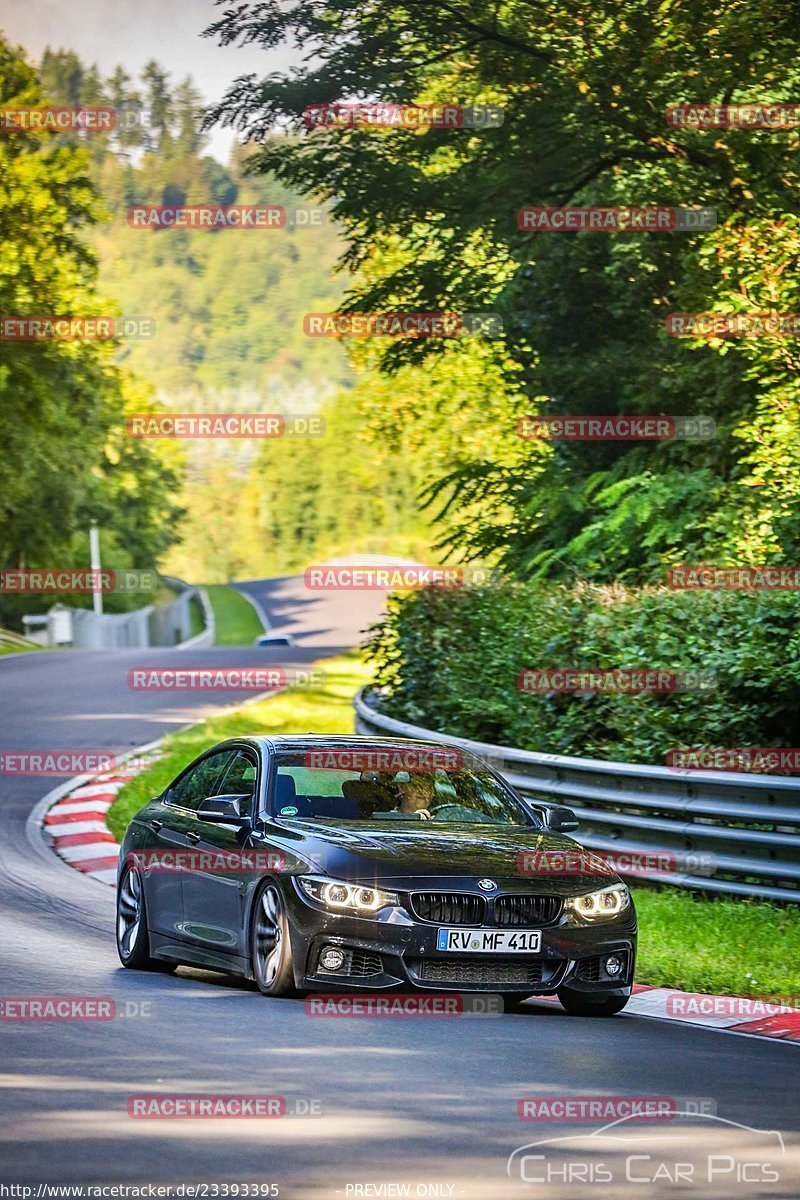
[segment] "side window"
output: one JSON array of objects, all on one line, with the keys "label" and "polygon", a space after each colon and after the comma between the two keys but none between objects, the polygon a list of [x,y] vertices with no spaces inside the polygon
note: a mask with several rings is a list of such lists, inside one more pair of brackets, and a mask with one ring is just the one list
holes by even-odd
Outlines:
[{"label": "side window", "polygon": [[257,774],[256,759],[245,751],[237,751],[224,774],[219,779],[212,794],[217,795],[246,795],[250,797],[250,802],[243,801],[240,805],[240,810],[243,816],[252,812],[252,799],[255,793]]},{"label": "side window", "polygon": [[165,796],[165,802],[195,811],[206,796],[214,794],[215,785],[233,754],[229,749],[208,756],[180,777],[168,790]]}]

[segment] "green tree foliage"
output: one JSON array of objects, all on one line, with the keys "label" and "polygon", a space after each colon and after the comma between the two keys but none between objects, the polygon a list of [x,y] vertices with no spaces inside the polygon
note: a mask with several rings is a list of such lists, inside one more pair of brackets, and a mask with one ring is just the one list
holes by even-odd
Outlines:
[{"label": "green tree foliage", "polygon": [[[356,274],[345,308],[368,312],[394,309],[496,311],[505,319],[505,354],[515,367],[504,422],[506,450],[475,456],[434,481],[428,498],[469,519],[450,526],[441,546],[473,556],[496,555],[517,575],[587,573],[604,579],[659,577],[664,560],[687,555],[721,559],[743,553],[782,558],[794,550],[792,518],[780,493],[793,495],[795,451],[787,451],[794,369],[784,346],[692,343],[667,337],[663,320],[669,312],[742,307],[743,298],[773,309],[791,300],[797,272],[795,130],[671,128],[664,118],[668,107],[687,100],[723,104],[796,101],[799,81],[796,5],[722,0],[703,5],[634,0],[623,10],[610,0],[506,0],[489,13],[479,0],[456,0],[445,5],[369,1],[356,7],[270,0],[230,7],[209,32],[223,43],[252,42],[271,48],[293,40],[305,50],[305,67],[288,75],[241,78],[214,112],[259,143],[258,163],[289,186],[328,199],[348,238],[345,262]],[[717,421],[718,438],[702,444],[562,443],[517,453],[514,419],[522,413],[705,413]],[[533,234],[517,228],[516,211],[524,205],[682,205],[715,207],[720,219],[716,234]],[[304,129],[301,114],[309,103],[376,98],[400,102],[493,103],[504,108],[503,126],[482,130]],[[385,348],[383,369],[440,358],[442,345],[427,339],[408,339]],[[296,135],[277,139],[269,134],[275,120],[287,123]],[[747,229],[761,230],[761,261]],[[740,262],[743,236],[752,252]]]},{"label": "green tree foliage", "polygon": [[[76,547],[75,534],[95,518],[118,547],[128,565],[150,567],[172,539],[174,472],[148,449],[131,446],[124,429],[125,406],[134,385],[115,367],[111,345],[86,341],[13,341],[0,339],[0,439],[4,447],[0,467],[0,563],[6,567],[88,565],[87,537]],[[114,311],[97,294],[95,258],[88,247],[89,232],[100,213],[86,149],[75,140],[46,133],[14,131],[0,137],[0,313],[4,316],[91,316]],[[35,71],[7,43],[0,41],[0,102],[10,107],[43,103]],[[62,95],[79,100],[81,82],[96,89],[96,76],[83,74],[71,55],[60,61]],[[146,392],[136,398],[139,404],[153,404]]]},{"label": "green tree foliage", "polygon": [[[390,378],[365,370],[351,390],[339,392],[321,405],[320,414],[326,423],[325,437],[266,442],[255,462],[251,482],[252,493],[257,499],[256,518],[264,571],[283,573],[356,551],[414,557],[430,563],[439,559],[432,547],[437,535],[431,512],[419,509],[419,496],[443,471],[454,470],[479,447],[488,453],[499,443],[498,430],[505,383],[503,368],[487,346],[475,342],[466,352],[458,352],[459,373],[448,370],[448,355],[443,356],[441,370],[433,374],[415,366],[403,367]],[[459,517],[465,522],[474,515],[464,508]]]},{"label": "green tree foliage", "polygon": [[157,61],[148,62],[137,85],[120,67],[105,81],[81,64],[72,52],[47,50],[41,68],[46,95],[60,103],[108,103],[117,109],[117,126],[112,134],[78,135],[81,145],[92,152],[91,177],[101,195],[108,220],[94,231],[94,248],[99,262],[101,287],[115,297],[125,313],[150,316],[156,323],[156,341],[129,341],[119,359],[155,387],[167,406],[187,405],[187,411],[230,411],[243,402],[243,392],[259,392],[257,408],[263,412],[268,392],[273,403],[312,404],[352,377],[340,346],[329,339],[310,340],[303,332],[303,313],[333,309],[341,299],[342,287],[332,276],[345,243],[325,212],[321,224],[266,230],[157,230],[131,227],[127,219],[130,205],[273,204],[291,210],[309,203],[275,179],[247,178],[247,155],[237,146],[227,167],[205,152],[207,135],[203,133],[201,95],[190,78],[175,85]]},{"label": "green tree foliage", "polygon": [[[420,512],[419,493],[479,453],[510,457],[504,434],[507,390],[520,370],[487,342],[472,340],[458,351],[450,345],[435,367],[406,365],[390,381],[376,370],[375,354],[362,346],[306,337],[302,319],[305,312],[334,310],[342,300],[343,282],[335,273],[336,260],[346,249],[338,226],[329,220],[306,228],[216,233],[143,230],[129,227],[125,213],[131,203],[280,203],[289,210],[310,203],[274,177],[247,174],[249,153],[238,147],[226,167],[205,154],[196,94],[190,80],[173,88],[162,69],[151,65],[146,77],[134,82],[120,68],[100,84],[100,92],[122,112],[153,104],[152,88],[158,88],[162,123],[135,124],[94,146],[91,170],[112,218],[92,233],[103,286],[125,313],[147,315],[156,322],[156,338],[123,342],[117,360],[153,386],[162,405],[177,412],[320,412],[328,424],[325,437],[267,442],[261,448],[247,443],[186,443],[187,470],[180,498],[185,511],[180,543],[164,558],[164,569],[193,578],[217,580],[302,568],[310,562],[359,550],[432,558],[433,515]],[[86,102],[87,72],[71,54],[49,51],[46,60],[51,95]],[[463,506],[458,517],[464,522],[477,520],[477,512]],[[497,521],[507,519],[508,509],[498,506]],[[526,447],[513,446],[519,460]]]},{"label": "green tree foliage", "polygon": [[[129,388],[128,412],[151,411],[148,385],[165,409],[180,412],[314,412],[324,398],[353,381],[343,347],[331,339],[308,339],[302,327],[305,312],[335,310],[343,290],[333,271],[344,244],[336,227],[327,219],[293,229],[204,231],[141,229],[128,224],[129,205],[280,204],[289,212],[309,204],[275,179],[248,178],[244,153],[236,147],[227,166],[206,154],[199,92],[189,78],[175,86],[159,63],[150,62],[137,82],[120,68],[103,80],[68,51],[47,51],[41,70],[47,95],[58,103],[108,103],[117,109],[117,127],[111,135],[77,135],[65,141],[88,162],[87,173],[101,195],[106,219],[88,235],[99,265],[99,284],[124,314],[149,318],[155,325],[154,337],[121,341],[115,363],[142,384]],[[186,470],[178,500],[187,514],[179,530],[182,546],[162,559],[165,570],[210,580],[257,574],[289,552],[288,546],[277,551],[258,515],[264,508],[259,494],[281,478],[280,490],[290,491],[295,463],[290,449],[271,457],[269,482],[253,471],[255,447],[247,442],[185,443],[180,455],[169,442],[147,443],[122,436],[113,446],[140,474],[153,459],[149,447],[176,466],[185,458]],[[134,501],[127,486],[112,496],[118,520],[128,527],[144,514],[137,509],[149,487]]]}]

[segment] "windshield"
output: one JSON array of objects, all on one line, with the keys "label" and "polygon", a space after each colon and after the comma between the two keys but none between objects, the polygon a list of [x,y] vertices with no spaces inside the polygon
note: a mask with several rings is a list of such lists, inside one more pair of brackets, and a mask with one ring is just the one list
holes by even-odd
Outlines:
[{"label": "windshield", "polygon": [[300,751],[277,753],[269,808],[273,816],[303,820],[367,821],[376,823],[483,824],[515,826],[528,826],[534,823],[522,807],[487,770],[474,762],[457,770],[437,768],[398,770],[355,769],[337,765],[309,765],[311,761],[319,762],[320,754]]}]

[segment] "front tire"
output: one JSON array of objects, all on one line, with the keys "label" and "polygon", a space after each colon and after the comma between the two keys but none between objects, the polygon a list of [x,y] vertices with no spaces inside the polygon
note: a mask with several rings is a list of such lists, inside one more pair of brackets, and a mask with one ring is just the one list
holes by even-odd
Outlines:
[{"label": "front tire", "polygon": [[615,1015],[623,1010],[627,1004],[630,997],[626,996],[610,995],[603,996],[602,993],[595,996],[582,992],[574,991],[568,988],[561,988],[558,992],[559,1001],[567,1012],[572,1015],[579,1016],[609,1017]]},{"label": "front tire", "polygon": [[503,1004],[503,1009],[504,1013],[514,1013],[532,1011],[522,1006],[532,997],[526,994],[514,993],[500,993]]},{"label": "front tire", "polygon": [[282,997],[297,995],[294,979],[291,944],[286,906],[280,889],[273,883],[268,883],[257,897],[254,907],[251,938],[251,963],[253,975],[259,989],[265,996]]},{"label": "front tire", "polygon": [[124,968],[170,973],[176,969],[176,964],[153,958],[150,954],[150,950],[143,882],[141,874],[136,866],[128,866],[121,877],[117,892],[116,915],[116,939],[119,958]]}]

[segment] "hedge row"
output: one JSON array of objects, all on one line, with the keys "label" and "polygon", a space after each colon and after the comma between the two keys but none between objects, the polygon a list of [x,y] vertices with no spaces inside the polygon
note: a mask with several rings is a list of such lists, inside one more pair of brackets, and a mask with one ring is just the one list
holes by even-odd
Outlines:
[{"label": "hedge row", "polygon": [[[391,599],[385,621],[373,631],[368,651],[385,694],[385,710],[395,717],[455,735],[540,751],[661,764],[670,748],[693,746],[800,746],[800,603],[791,593],[678,591],[656,588],[506,584],[454,591],[431,588]],[[519,689],[519,675],[525,670],[561,669],[650,669],[715,672],[715,685],[703,690],[656,694],[648,692],[529,693]]]}]

